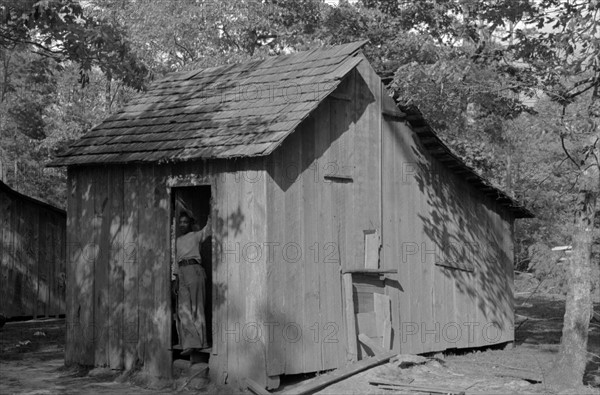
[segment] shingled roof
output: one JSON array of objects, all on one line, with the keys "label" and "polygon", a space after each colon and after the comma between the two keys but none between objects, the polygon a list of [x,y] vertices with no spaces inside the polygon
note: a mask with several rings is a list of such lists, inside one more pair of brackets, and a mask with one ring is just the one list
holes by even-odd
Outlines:
[{"label": "shingled roof", "polygon": [[[120,164],[136,162],[171,162],[201,159],[265,156],[273,152],[322,101],[337,88],[340,82],[363,58],[356,55],[366,41],[347,44],[245,63],[171,74],[152,84],[147,92],[139,95],[118,112],[109,117],[57,156],[50,166],[101,164]],[[407,115],[407,120],[430,152],[450,169],[487,194],[492,195],[518,217],[532,217],[533,214],[508,195],[490,184],[460,159],[440,140],[419,111],[403,109]]]},{"label": "shingled roof", "polygon": [[147,92],[139,95],[118,112],[110,116],[57,156],[50,166],[144,162],[184,161],[198,159],[245,157],[268,155],[337,87],[341,79],[359,63],[362,58],[354,56],[367,41],[361,41],[348,44],[245,63],[172,74],[152,84]]}]

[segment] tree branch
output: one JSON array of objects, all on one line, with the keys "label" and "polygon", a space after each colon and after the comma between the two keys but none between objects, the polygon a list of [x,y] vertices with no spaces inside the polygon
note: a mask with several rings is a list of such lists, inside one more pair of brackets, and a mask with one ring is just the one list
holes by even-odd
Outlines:
[{"label": "tree branch", "polygon": [[566,155],[569,160],[579,169],[581,169],[580,168],[579,164],[575,161],[568,151],[565,145],[564,136],[561,134],[560,136],[562,148]]},{"label": "tree branch", "polygon": [[[195,57],[191,51],[187,48],[179,43],[177,37],[173,36],[174,40],[174,44],[181,49],[186,52],[191,62],[195,61]],[[185,62],[185,59],[182,60]]]}]

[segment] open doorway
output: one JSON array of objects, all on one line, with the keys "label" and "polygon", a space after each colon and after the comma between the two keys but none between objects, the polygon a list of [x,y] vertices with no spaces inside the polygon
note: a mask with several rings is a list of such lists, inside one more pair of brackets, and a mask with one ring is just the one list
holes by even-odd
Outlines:
[{"label": "open doorway", "polygon": [[[209,219],[211,211],[211,187],[207,185],[196,186],[174,187],[171,191],[171,218],[172,230],[171,234],[172,262],[172,279],[177,277],[177,281],[172,281],[171,304],[173,313],[172,320],[172,337],[171,342],[173,353],[173,359],[189,359],[193,362],[208,362],[208,358],[212,344],[212,291],[213,285],[212,270],[213,266],[212,257],[212,245],[210,232],[203,232],[210,227]],[[189,315],[182,317],[180,303],[188,303],[186,312],[192,304],[192,311],[204,314],[204,335],[207,342],[201,346],[195,345],[189,346],[190,342],[188,329],[190,324]],[[181,242],[185,239],[189,241],[192,235],[190,232],[198,233],[200,242],[193,248],[194,242],[187,243],[184,253]],[[195,283],[193,287],[182,289],[181,282],[185,283],[184,287],[191,282]],[[190,227],[186,230],[182,223],[189,221]],[[196,315],[192,314],[192,321],[199,323]],[[185,351],[191,347],[195,351],[191,353]],[[188,338],[186,339],[182,331],[186,331]],[[203,303],[194,304],[203,298]],[[202,288],[203,297],[198,294]],[[188,276],[199,276],[192,279]]]}]

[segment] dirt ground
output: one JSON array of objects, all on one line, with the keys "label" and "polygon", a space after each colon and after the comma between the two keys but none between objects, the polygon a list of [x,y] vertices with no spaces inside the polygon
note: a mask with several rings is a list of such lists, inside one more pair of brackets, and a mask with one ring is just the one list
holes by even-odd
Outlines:
[{"label": "dirt ground", "polygon": [[[550,393],[542,382],[557,350],[560,341],[564,311],[564,298],[555,296],[521,293],[516,296],[516,345],[512,350],[487,350],[454,354],[439,354],[431,356],[423,363],[407,367],[400,367],[398,362],[392,362],[369,370],[323,389],[320,394],[361,393],[413,394],[417,392],[403,392],[397,387],[390,389],[370,384],[369,381],[387,381],[408,383],[413,386],[436,387],[476,394],[531,393],[535,394]],[[234,390],[213,387],[208,384],[194,387],[179,381],[166,388],[149,389],[130,377],[126,377],[104,370],[83,370],[64,367],[63,359],[64,347],[64,319],[51,319],[7,323],[0,331],[0,394],[18,393],[23,394],[112,394],[119,393],[136,394],[198,392],[208,393],[219,392],[226,393]],[[585,378],[587,392],[600,395],[600,322],[594,321],[590,327],[588,348],[591,358]],[[600,312],[600,304],[595,304],[595,311]],[[276,392],[285,391],[285,386]]]},{"label": "dirt ground", "polygon": [[[519,393],[546,394],[551,392],[543,383],[544,376],[551,366],[560,342],[564,312],[564,297],[549,295],[534,295],[529,299],[529,292],[516,295],[516,304],[515,347],[507,350],[496,350],[492,349],[458,354],[435,355],[426,363],[402,369],[392,362],[364,372],[323,390],[318,394],[373,394],[377,393],[396,394],[415,394],[414,391],[391,390],[369,384],[369,381],[403,381],[413,386],[421,386],[434,387],[457,392],[464,391],[468,394],[502,394]],[[600,394],[600,322],[594,322],[590,327],[588,348],[592,361],[588,365],[585,380],[586,388],[574,389],[573,393],[581,393]],[[600,312],[600,303],[595,305],[595,312]]]}]

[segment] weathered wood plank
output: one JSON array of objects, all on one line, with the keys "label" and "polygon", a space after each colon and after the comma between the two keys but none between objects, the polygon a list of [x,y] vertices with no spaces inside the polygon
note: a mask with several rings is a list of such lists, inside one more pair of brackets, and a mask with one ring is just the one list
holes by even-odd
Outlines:
[{"label": "weathered wood plank", "polygon": [[104,220],[108,221],[109,242],[108,267],[108,317],[109,327],[107,350],[107,360],[111,369],[123,369],[123,355],[125,344],[123,336],[124,332],[124,231],[124,200],[123,167],[111,167],[108,172],[108,183],[110,212]]},{"label": "weathered wood plank", "polygon": [[45,317],[51,316],[54,309],[54,289],[56,280],[55,269],[56,263],[54,257],[54,250],[60,246],[56,245],[56,240],[59,229],[53,224],[53,216],[51,213],[47,213],[46,218],[45,228],[42,233],[44,240],[45,271],[46,279],[46,285],[43,294],[45,301],[45,311],[44,313]]},{"label": "weathered wood plank", "polygon": [[0,309],[8,314],[9,299],[8,284],[10,257],[10,240],[12,231],[11,224],[11,200],[8,194],[1,193],[0,196],[0,208],[1,212],[0,219],[0,280],[3,285],[0,290]]},{"label": "weathered wood plank", "polygon": [[355,308],[354,303],[352,273],[345,273],[342,275],[343,281],[345,315],[345,319],[348,349],[347,361],[354,362],[358,359],[358,347],[357,338]]},{"label": "weathered wood plank", "polygon": [[373,229],[375,230],[364,231],[364,243],[365,247],[364,252],[364,265],[365,269],[375,270],[379,269],[379,254],[381,243],[381,239],[378,229]]},{"label": "weathered wood plank", "polygon": [[285,194],[285,219],[286,223],[285,232],[286,249],[283,258],[283,264],[287,267],[285,282],[286,291],[284,298],[286,307],[285,312],[287,320],[283,334],[286,345],[286,373],[297,373],[304,372],[312,357],[302,354],[307,340],[303,335],[304,329],[303,314],[306,303],[304,297],[306,290],[304,279],[305,268],[303,262],[304,249],[306,244],[303,230],[306,225],[303,212],[304,207],[302,183],[298,181],[301,174],[302,159],[304,148],[301,134],[295,134],[289,144],[284,149],[286,159],[286,182],[291,183]]},{"label": "weathered wood plank", "polygon": [[139,326],[140,325],[138,283],[141,279],[138,275],[138,268],[141,263],[139,259],[138,233],[140,209],[140,186],[135,166],[126,166],[123,171],[123,268],[124,272],[123,285],[123,315],[124,319],[123,334],[123,366],[125,370],[131,370],[139,360],[137,352],[140,337]]},{"label": "weathered wood plank", "polygon": [[44,252],[46,264],[46,277],[47,275],[46,289],[44,293],[46,300],[46,307],[45,316],[47,317],[56,315],[55,311],[58,311],[56,304],[59,301],[55,291],[58,279],[56,269],[57,263],[55,251],[61,247],[57,243],[60,231],[55,222],[55,215],[48,213],[44,232]]},{"label": "weathered wood plank", "polygon": [[227,376],[228,362],[228,345],[225,330],[228,323],[227,314],[229,289],[228,276],[228,255],[227,236],[229,231],[228,226],[228,194],[227,183],[228,177],[227,166],[223,163],[213,165],[212,171],[214,175],[213,184],[213,281],[213,354],[209,360],[209,370],[212,381],[222,385],[225,381]]},{"label": "weathered wood plank", "polygon": [[[280,147],[271,156],[268,163],[267,204],[270,209],[267,211],[268,242],[279,248],[275,251],[273,259],[268,262],[267,277],[269,296],[267,303],[269,322],[276,323],[285,322],[285,297],[286,289],[280,284],[284,284],[289,264],[283,260],[282,250],[285,243],[285,190],[287,185],[284,162],[284,147]],[[271,333],[267,349],[267,374],[275,376],[285,373],[286,365],[287,344],[282,335],[280,329],[276,326],[278,330]]]},{"label": "weathered wood plank", "polygon": [[436,394],[453,395],[463,395],[466,393],[461,389],[455,389],[449,388],[428,386],[420,385],[416,385],[401,383],[393,383],[393,390],[404,390],[422,393]]},{"label": "weathered wood plank", "polygon": [[61,247],[57,242],[61,230],[56,226],[55,215],[51,213],[48,213],[47,218],[46,229],[44,235],[45,253],[47,265],[46,269],[47,283],[45,292],[46,302],[46,317],[58,314],[53,312],[58,310],[55,303],[59,301],[55,291],[58,279],[56,271],[57,261],[55,251]]},{"label": "weathered wood plank", "polygon": [[78,185],[79,181],[75,170],[69,168],[68,172],[66,193],[67,199],[66,250],[65,277],[65,365],[71,365],[77,361],[77,357],[75,353],[77,349],[76,343],[80,340],[76,337],[75,315],[76,293],[75,258],[79,251],[77,244],[79,221],[80,198]]},{"label": "weathered wood plank", "polygon": [[[376,293],[372,296],[374,296],[374,307],[376,322],[377,332],[378,336],[386,337],[386,332],[387,328],[386,325],[391,325],[391,300],[389,296]],[[389,346],[385,349],[389,350]]]},{"label": "weathered wood plank", "polygon": [[228,223],[226,246],[228,253],[226,258],[228,275],[227,284],[228,288],[227,299],[227,320],[223,329],[227,345],[227,373],[233,380],[239,373],[239,359],[243,352],[242,348],[241,331],[244,324],[243,320],[245,309],[244,295],[240,290],[244,280],[241,272],[248,264],[242,251],[246,245],[243,238],[249,236],[243,233],[247,231],[248,211],[244,204],[245,200],[244,191],[247,181],[236,179],[234,173],[240,165],[236,163],[227,163],[227,210],[225,214]]},{"label": "weathered wood plank", "polygon": [[[314,173],[310,168],[318,148],[315,138],[315,130],[327,134],[325,127],[329,124],[329,101],[325,101],[319,107],[315,115],[311,115],[302,125],[298,131],[301,136],[299,148],[301,152],[296,165],[301,174],[296,181],[301,189],[297,191],[301,197],[298,210],[298,216],[302,218],[302,238],[303,242],[300,246],[302,253],[302,265],[304,269],[302,275],[302,289],[298,290],[303,300],[302,322],[298,322],[302,330],[304,367],[310,371],[320,371],[325,369],[326,359],[330,359],[332,355],[326,355],[326,345],[320,337],[321,329],[324,324],[321,317],[329,317],[327,307],[329,292],[327,288],[327,269],[320,261],[319,255],[324,239],[321,235],[319,216],[321,200],[314,178]],[[327,360],[327,365],[332,364]]]},{"label": "weathered wood plank", "polygon": [[342,368],[338,369],[332,373],[320,376],[317,378],[307,383],[283,392],[287,395],[299,395],[310,394],[337,382],[368,369],[387,362],[397,354],[394,352],[386,352],[386,353],[369,358],[364,359]]},{"label": "weathered wood plank", "polygon": [[436,196],[436,190],[440,182],[439,170],[434,159],[426,155],[426,163],[422,164],[424,170],[422,174],[426,184],[419,202],[421,217],[421,233],[420,238],[418,259],[420,268],[415,267],[419,272],[420,276],[419,285],[419,296],[421,317],[419,323],[420,340],[422,352],[433,352],[439,345],[441,340],[439,322],[434,321],[432,308],[433,304],[434,274],[436,256],[443,247],[443,243],[439,227],[435,226],[434,217],[444,215],[443,200],[435,198],[433,203],[427,200],[426,196]]},{"label": "weathered wood plank", "polygon": [[27,306],[28,314],[37,318],[37,306],[39,276],[40,272],[38,256],[40,227],[39,224],[39,212],[37,208],[32,208],[28,203],[24,203],[26,227],[26,233],[24,236],[22,247],[26,272],[24,279],[23,297]]},{"label": "weathered wood plank", "polygon": [[112,209],[109,170],[96,168],[90,175],[94,177],[93,182],[92,194],[94,215],[92,225],[94,242],[98,247],[93,274],[93,316],[94,338],[94,364],[101,367],[110,366],[109,353],[109,335],[112,330],[110,323],[111,306],[109,301],[110,295],[110,256],[113,247],[111,243],[111,215]]},{"label": "weathered wood plank", "polygon": [[[399,185],[402,180],[401,168],[399,169],[401,161],[401,148],[398,135],[401,131],[396,127],[397,121],[384,118],[382,125],[382,210],[383,214],[382,235],[381,265],[384,270],[388,269],[393,270],[397,273],[401,274],[402,260],[402,255],[400,239],[400,226],[401,218],[400,209],[401,205],[397,200],[401,190]],[[403,294],[397,286],[386,287],[386,292],[390,297],[392,305],[392,330],[394,335],[392,339],[392,349],[400,352],[400,321],[407,312],[402,306],[402,300]],[[403,283],[403,276],[397,275],[398,279]],[[383,93],[384,98],[383,103],[387,101]]]},{"label": "weathered wood plank", "polygon": [[[335,199],[333,204],[338,207],[338,215],[339,221],[338,225],[340,257],[342,268],[362,268],[362,256],[358,262],[356,256],[362,253],[362,230],[358,229],[359,220],[356,216],[356,191],[357,187],[354,183],[359,182],[361,169],[357,167],[361,159],[359,152],[360,148],[356,146],[357,135],[360,131],[357,114],[358,106],[357,102],[359,98],[358,83],[359,73],[355,69],[349,74],[347,92],[355,99],[340,112],[339,118],[332,122],[332,140],[339,139],[339,150],[336,156],[331,161],[336,164],[340,172],[346,172],[346,169],[350,169],[355,182],[347,184],[335,183],[334,188]],[[346,130],[339,125],[346,126]],[[338,120],[343,121],[338,124]]]},{"label": "weathered wood plank", "polygon": [[0,289],[0,310],[5,311],[8,304],[7,298],[6,287],[5,283],[8,277],[8,270],[5,263],[4,254],[7,246],[5,246],[4,236],[9,230],[8,226],[6,222],[8,217],[8,197],[4,194],[0,192],[0,284],[4,284]]},{"label": "weathered wood plank", "polygon": [[356,208],[361,207],[350,215],[357,217],[354,226],[350,228],[353,233],[352,242],[356,247],[353,257],[355,267],[364,267],[365,241],[363,231],[374,229],[381,230],[381,137],[381,109],[380,92],[381,84],[379,78],[367,62],[361,62],[356,68],[354,116],[361,116],[356,121],[354,147],[357,173],[353,184]]},{"label": "weathered wood plank", "polygon": [[95,342],[99,337],[99,326],[95,319],[94,297],[96,296],[94,275],[95,271],[95,266],[99,251],[98,238],[99,231],[98,226],[99,221],[95,207],[96,201],[95,197],[98,186],[97,177],[100,177],[100,171],[87,169],[77,173],[81,185],[76,198],[81,200],[81,208],[78,212],[79,227],[77,237],[79,238],[80,252],[74,264],[75,278],[74,284],[76,288],[74,297],[76,301],[75,310],[75,321],[80,326],[80,330],[76,335],[78,339],[76,352],[77,362],[84,365],[94,365],[96,361],[95,354]]},{"label": "weathered wood plank", "polygon": [[390,320],[385,320],[383,325],[382,344],[383,349],[387,351],[392,349],[392,325]]},{"label": "weathered wood plank", "polygon": [[[322,342],[323,368],[327,369],[345,365],[347,360],[345,320],[344,322],[342,279],[340,272],[341,264],[340,228],[342,220],[339,215],[338,209],[335,205],[335,190],[341,186],[334,186],[331,180],[325,179],[324,163],[335,163],[336,158],[344,158],[339,164],[339,173],[352,175],[352,169],[345,160],[345,156],[342,150],[343,145],[341,140],[348,138],[346,125],[348,121],[349,103],[332,100],[324,102],[315,115],[315,127],[313,132],[315,140],[314,162],[310,164],[311,173],[314,177],[315,188],[313,200],[317,200],[318,220],[313,223],[319,233],[317,241],[317,265],[319,277],[323,277],[325,281],[321,288],[326,293],[324,301],[325,310],[321,312],[320,325],[317,339]],[[349,79],[345,78],[340,84],[336,91],[348,96],[348,89]]]},{"label": "weathered wood plank", "polygon": [[410,314],[402,331],[405,336],[410,353],[423,353],[422,330],[422,324],[426,319],[423,315],[423,306],[427,299],[427,293],[431,291],[425,287],[423,276],[423,266],[421,254],[422,243],[426,241],[423,237],[424,233],[423,218],[429,217],[429,208],[422,202],[426,199],[426,191],[419,185],[427,183],[427,174],[424,168],[427,164],[426,158],[417,156],[416,152],[424,152],[413,139],[414,133],[406,130],[410,135],[404,136],[413,152],[407,152],[405,160],[410,164],[414,177],[407,177],[405,188],[407,189],[406,204],[402,209],[405,217],[402,242],[403,246],[402,256],[404,264],[408,265],[408,275],[406,285],[408,290],[407,295],[411,300]]},{"label": "weathered wood plank", "polygon": [[36,290],[34,298],[35,308],[35,317],[41,317],[46,316],[48,283],[48,272],[49,263],[46,258],[46,227],[47,219],[43,210],[36,210],[37,224],[37,244],[37,252],[34,258],[36,262],[36,268],[35,279],[34,279]]},{"label": "weathered wood plank", "polygon": [[[56,317],[60,314],[66,314],[66,266],[68,257],[66,235],[66,224],[67,226],[66,217],[61,218],[59,217],[55,219],[57,224],[56,229],[57,229],[55,248],[54,252],[56,265],[55,266],[55,276],[56,280],[55,284],[56,306]],[[68,183],[67,184],[67,195],[69,194]],[[67,197],[67,203],[69,198]]]},{"label": "weathered wood plank", "polygon": [[[343,366],[350,360],[356,360],[356,334],[352,340],[348,340],[347,322],[345,316],[345,293],[343,281],[340,271],[343,268],[353,267],[352,257],[354,245],[348,242],[352,236],[350,225],[355,219],[350,215],[353,198],[351,192],[353,188],[352,182],[339,182],[345,179],[336,177],[350,177],[346,180],[351,180],[356,173],[354,165],[355,161],[354,142],[355,127],[353,110],[354,102],[329,101],[329,114],[316,114],[318,124],[324,122],[323,126],[317,128],[317,144],[318,170],[322,209],[320,217],[324,219],[322,226],[324,231],[322,250],[324,267],[327,272],[326,279],[328,314],[332,319],[322,336],[323,341],[329,341],[333,335],[337,342],[337,366]],[[348,97],[355,97],[355,79],[353,71],[342,81],[336,90]],[[353,341],[355,345],[353,351],[347,349]],[[324,155],[318,155],[324,151]]]},{"label": "weathered wood plank", "polygon": [[11,254],[9,268],[9,280],[8,284],[9,288],[9,294],[12,295],[13,302],[11,305],[11,315],[17,316],[26,314],[24,314],[20,287],[22,287],[22,277],[21,268],[19,264],[21,257],[21,233],[23,228],[20,213],[23,205],[16,199],[13,204],[13,209],[11,217],[13,231],[11,241]]},{"label": "weathered wood plank", "polygon": [[370,337],[363,333],[360,333],[358,337],[359,341],[370,350],[373,355],[379,355],[383,354],[387,351],[383,349],[381,345],[378,344],[370,338]]},{"label": "weathered wood plank", "polygon": [[259,395],[266,395],[271,394],[265,388],[265,387],[259,384],[255,381],[249,378],[245,378],[246,388],[252,392],[253,393]]},{"label": "weathered wood plank", "polygon": [[[505,212],[503,224],[504,228],[504,251],[507,257],[506,270],[508,275],[507,282],[508,287],[507,291],[510,297],[508,309],[506,313],[508,314],[508,328],[505,329],[509,332],[507,339],[509,341],[515,341],[515,323],[514,321],[515,317],[514,313],[515,309],[514,288],[514,273],[515,269],[514,254],[515,249],[514,242],[515,239],[514,234],[514,218],[512,214],[513,213]],[[600,286],[600,282],[596,285]]]},{"label": "weathered wood plank", "polygon": [[268,322],[265,308],[268,296],[266,279],[267,271],[266,265],[269,258],[264,243],[267,236],[267,226],[266,217],[268,209],[266,205],[266,175],[263,170],[264,166],[264,158],[249,160],[248,171],[253,175],[259,174],[254,182],[247,182],[245,201],[249,220],[247,245],[259,246],[253,253],[251,248],[246,249],[248,262],[244,269],[246,299],[245,320],[246,327],[243,333],[243,339],[250,357],[241,358],[240,369],[246,376],[266,386],[268,382],[266,367],[266,353],[267,341],[264,335],[265,323]]},{"label": "weathered wood plank", "polygon": [[6,282],[3,288],[7,295],[6,300],[7,303],[5,311],[7,316],[11,316],[18,311],[15,306],[14,290],[16,277],[15,268],[16,240],[17,228],[18,224],[17,219],[17,201],[7,196],[8,200],[6,208],[6,229],[3,233],[3,242],[5,247],[3,250],[3,259],[2,263],[6,271]]},{"label": "weathered wood plank", "polygon": [[154,182],[154,166],[137,166],[140,200],[138,215],[139,226],[138,231],[139,262],[138,269],[138,296],[139,328],[138,357],[144,364],[144,371],[152,374],[153,368],[151,340],[155,333],[153,322],[154,307],[153,296],[154,285],[153,264],[156,256],[154,240],[150,232],[157,227],[156,220],[153,216],[155,203]]},{"label": "weathered wood plank", "polygon": [[154,231],[155,247],[157,251],[155,264],[153,268],[154,284],[154,312],[155,338],[152,344],[155,357],[155,369],[159,372],[158,377],[170,379],[172,374],[172,355],[169,349],[171,345],[171,306],[170,253],[169,202],[167,192],[167,186],[168,167],[159,165],[155,170],[154,191],[156,197],[154,211],[154,218],[155,222]]}]

